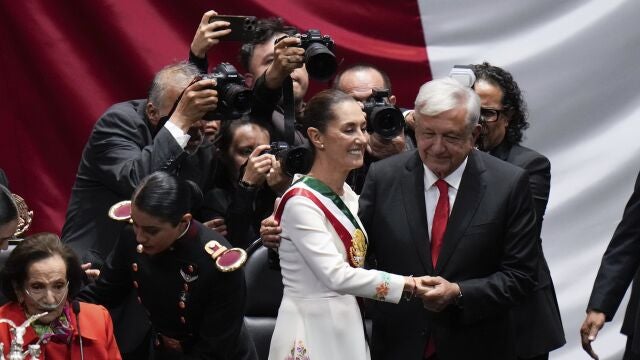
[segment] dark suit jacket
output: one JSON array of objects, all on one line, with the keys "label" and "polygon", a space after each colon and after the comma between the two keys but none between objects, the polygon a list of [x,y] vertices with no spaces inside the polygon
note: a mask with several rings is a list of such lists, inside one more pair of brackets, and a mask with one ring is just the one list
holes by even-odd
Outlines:
[{"label": "dark suit jacket", "polygon": [[370,168],[360,200],[360,217],[368,233],[372,255],[380,270],[406,275],[424,275],[441,276],[449,281],[458,283],[463,293],[461,306],[451,305],[439,314],[427,311],[418,299],[398,304],[376,303],[373,318],[372,359],[421,359],[429,336],[434,335],[439,359],[513,359],[515,355],[509,308],[531,292],[534,287],[538,254],[536,243],[536,226],[532,200],[525,171],[474,149],[469,157],[449,220],[437,266],[432,268],[424,193],[424,168],[417,151],[411,151],[374,163]]},{"label": "dark suit jacket", "polygon": [[211,143],[204,144],[191,156],[181,148],[169,132],[163,126],[155,135],[144,113],[146,100],[133,100],[114,105],[105,112],[97,122],[84,149],[71,195],[67,211],[66,220],[62,230],[62,241],[71,246],[82,259],[97,264],[103,263],[111,250],[125,223],[111,220],[107,214],[110,207],[118,201],[130,199],[136,187],[143,178],[155,171],[162,170],[178,174],[180,177],[194,181],[203,189],[211,178],[210,173],[213,151]]},{"label": "dark suit jacket", "polygon": [[560,347],[566,343],[558,304],[549,268],[543,253],[542,242],[539,236],[549,196],[551,175],[551,164],[545,156],[531,149],[518,145],[510,145],[504,142],[490,152],[493,156],[517,166],[527,171],[529,178],[529,183],[535,206],[538,230],[538,238],[537,243],[540,254],[538,265],[538,270],[536,291],[514,309],[514,316],[516,331],[518,356],[522,358],[531,358],[551,351]]},{"label": "dark suit jacket", "polygon": [[243,319],[246,296],[246,290],[243,269],[224,273],[217,269],[214,261],[204,248],[208,241],[215,240],[225,247],[232,247],[220,234],[193,220],[188,232],[164,252],[152,256],[136,253],[136,238],[131,226],[125,228],[104,270],[96,282],[83,289],[78,298],[110,307],[119,306],[131,289],[135,290],[139,300],[146,310],[154,331],[181,341],[185,354],[171,354],[161,348],[156,349],[155,359],[210,359],[247,360],[256,358],[253,343],[244,329]]},{"label": "dark suit jacket", "polygon": [[[615,314],[629,285],[640,266],[640,173],[636,180],[634,190],[625,208],[622,219],[618,225],[604,254],[593,288],[587,308],[604,312],[607,321],[611,321]],[[623,327],[624,333],[632,337],[633,342],[629,348],[635,353],[640,354],[640,339],[636,335],[640,330],[640,320],[637,315],[637,307],[638,293],[635,285],[634,287]]]}]

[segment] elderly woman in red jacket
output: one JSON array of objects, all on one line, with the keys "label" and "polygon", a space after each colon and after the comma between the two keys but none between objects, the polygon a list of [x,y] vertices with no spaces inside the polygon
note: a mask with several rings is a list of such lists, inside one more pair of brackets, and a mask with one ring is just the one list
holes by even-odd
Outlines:
[{"label": "elderly woman in red jacket", "polygon": [[[73,296],[79,289],[83,275],[78,259],[70,249],[61,243],[56,235],[49,233],[40,233],[26,238],[13,250],[0,274],[1,289],[10,302],[0,308],[0,318],[9,320],[18,327],[33,315],[47,313],[26,327],[23,338],[24,350],[30,345],[39,344],[45,359],[122,359],[113,335],[111,319],[106,309],[100,306],[73,301]],[[4,322],[0,324],[0,340],[4,345],[4,354],[8,355],[12,339],[10,323]]]}]

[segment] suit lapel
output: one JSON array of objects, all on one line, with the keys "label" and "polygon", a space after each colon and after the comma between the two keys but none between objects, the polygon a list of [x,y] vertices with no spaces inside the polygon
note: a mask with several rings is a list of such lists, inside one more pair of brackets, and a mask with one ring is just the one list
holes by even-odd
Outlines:
[{"label": "suit lapel", "polygon": [[406,214],[407,224],[409,230],[418,255],[423,266],[426,274],[431,274],[433,270],[430,253],[428,224],[426,214],[424,191],[424,170],[421,160],[417,151],[414,156],[410,157],[406,164],[405,168],[406,172],[402,177],[402,190],[403,202]]},{"label": "suit lapel", "polygon": [[481,175],[485,170],[484,164],[481,159],[477,150],[475,150],[470,153],[451,214],[449,218],[444,236],[442,248],[438,258],[436,270],[436,274],[440,274],[455,250],[458,244],[474,216],[478,208],[485,191],[486,185]]}]

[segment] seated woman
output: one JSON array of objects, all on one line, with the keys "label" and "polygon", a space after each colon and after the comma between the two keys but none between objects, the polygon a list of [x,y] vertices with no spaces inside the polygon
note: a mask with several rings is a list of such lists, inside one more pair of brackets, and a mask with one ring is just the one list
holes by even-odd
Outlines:
[{"label": "seated woman", "polygon": [[217,228],[234,246],[246,248],[259,237],[260,221],[272,213],[274,201],[277,195],[283,192],[291,182],[291,178],[283,175],[279,164],[274,155],[265,152],[270,149],[270,136],[268,131],[261,125],[246,118],[224,122],[214,142],[219,150],[219,167],[216,172],[215,188],[207,194],[199,218],[223,218],[226,228]]},{"label": "seated woman", "polygon": [[357,102],[350,96],[338,90],[325,90],[313,97],[307,105],[302,124],[315,152],[313,166],[307,176],[297,175],[292,186],[284,195],[275,213],[282,229],[279,251],[284,291],[271,344],[269,359],[337,359],[362,360],[370,358],[360,311],[355,296],[396,303],[400,301],[403,290],[410,296],[421,295],[427,291],[417,279],[363,268],[367,245],[366,234],[357,216],[358,197],[345,182],[348,172],[362,166],[367,140],[365,116]]},{"label": "seated woman", "polygon": [[[88,359],[121,359],[117,345],[114,339],[111,319],[106,309],[100,306],[74,301],[74,296],[80,287],[83,274],[78,259],[70,248],[63,244],[56,235],[49,233],[41,233],[27,237],[15,247],[0,274],[1,289],[10,302],[0,308],[0,318],[10,320],[19,327],[31,316],[46,313],[27,327],[23,339],[24,346],[39,344],[45,359],[81,359],[81,353]],[[9,323],[1,323],[0,328],[0,340],[4,345],[5,357],[9,352],[12,339]]]},{"label": "seated woman", "polygon": [[107,263],[96,282],[83,289],[79,297],[88,301],[113,307],[122,303],[132,288],[138,293],[137,301],[146,308],[152,328],[152,353],[149,358],[157,359],[255,359],[255,350],[243,323],[245,299],[245,286],[243,270],[221,272],[216,266],[205,245],[213,239],[225,247],[230,247],[228,242],[220,235],[192,219],[191,210],[202,202],[202,195],[197,185],[164,172],[156,172],[142,180],[132,196],[130,215],[132,225],[124,229]]}]

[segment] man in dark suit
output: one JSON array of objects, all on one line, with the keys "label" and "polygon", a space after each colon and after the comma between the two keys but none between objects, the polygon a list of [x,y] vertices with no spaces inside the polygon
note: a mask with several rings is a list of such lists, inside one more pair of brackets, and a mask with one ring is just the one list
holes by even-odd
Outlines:
[{"label": "man in dark suit", "polygon": [[374,163],[369,170],[360,199],[359,215],[369,236],[371,260],[378,269],[395,273],[418,276],[431,275],[424,285],[434,286],[427,294],[424,303],[415,299],[396,305],[376,304],[373,316],[372,359],[516,359],[515,345],[509,308],[531,292],[535,285],[538,257],[536,219],[526,171],[473,148],[479,132],[480,100],[474,92],[450,78],[430,81],[419,90],[415,109],[417,149]]},{"label": "man in dark suit", "polygon": [[[637,275],[640,268],[640,174],[638,174],[633,192],[625,208],[622,219],[618,225],[604,254],[593,288],[587,308],[587,315],[581,327],[580,333],[583,347],[592,358],[599,359],[591,347],[591,342],[595,340],[599,331],[603,327],[604,323],[612,320],[635,274],[637,279]],[[640,319],[637,313],[639,298],[637,281],[635,281],[623,325],[622,332],[627,335],[627,343],[624,356],[624,360],[640,359],[640,339],[635,335],[640,332]]]},{"label": "man in dark suit", "polygon": [[526,298],[513,309],[515,325],[518,359],[539,360],[548,359],[549,352],[560,347],[566,342],[559,309],[551,276],[542,248],[542,242],[539,236],[549,196],[551,175],[551,164],[545,156],[531,149],[520,145],[524,130],[528,128],[526,105],[519,87],[509,72],[485,62],[471,67],[477,79],[473,87],[481,101],[481,114],[484,121],[480,140],[482,149],[496,157],[526,170],[529,177],[531,193],[534,199],[538,230],[537,244],[540,255],[538,266],[537,284],[534,293]]}]

